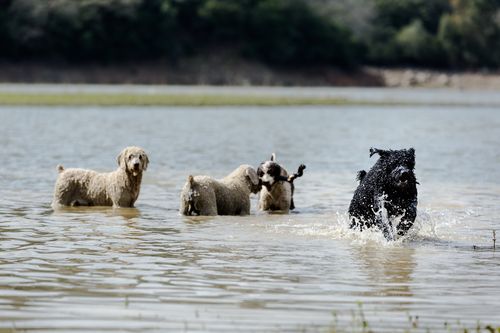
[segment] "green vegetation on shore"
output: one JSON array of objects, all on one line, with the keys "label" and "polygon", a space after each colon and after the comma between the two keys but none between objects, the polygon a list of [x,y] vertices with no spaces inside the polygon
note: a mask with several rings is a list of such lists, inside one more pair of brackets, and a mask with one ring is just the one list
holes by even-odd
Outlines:
[{"label": "green vegetation on shore", "polygon": [[[175,90],[151,93],[138,91],[101,91],[25,91],[21,88],[16,91],[0,90],[0,106],[130,106],[302,106],[354,105],[387,106],[418,106],[431,105],[436,106],[469,105],[462,100],[447,99],[434,101],[410,99],[381,99],[376,97],[372,98],[357,98],[353,96],[344,96],[336,94],[322,94],[308,93],[294,94],[293,91],[283,92],[276,91],[271,93],[263,91],[233,91],[224,89],[208,91],[199,91],[187,89],[181,92]],[[497,103],[481,105],[499,105]],[[476,108],[479,104],[474,104]]]},{"label": "green vegetation on shore", "polygon": [[114,64],[168,58],[173,64],[186,57],[203,55],[215,49],[228,49],[245,58],[255,60],[277,68],[295,68],[321,65],[351,68],[362,65],[439,67],[449,69],[469,69],[496,68],[500,67],[500,0],[232,0],[47,0],[43,1],[3,0],[0,4],[0,61],[44,61],[75,64],[84,63]]},{"label": "green vegetation on shore", "polygon": [[307,97],[257,95],[227,94],[138,94],[116,93],[62,93],[58,94],[36,93],[10,93],[0,92],[0,105],[20,105],[53,106],[63,106],[67,105],[76,106],[96,105],[101,106],[248,106],[313,105],[327,105],[354,104],[353,102],[341,98],[323,97]]}]

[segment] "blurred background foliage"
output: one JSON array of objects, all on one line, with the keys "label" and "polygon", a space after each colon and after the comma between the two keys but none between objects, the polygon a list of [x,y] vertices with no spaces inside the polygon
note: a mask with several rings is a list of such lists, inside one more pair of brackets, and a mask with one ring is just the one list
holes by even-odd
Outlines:
[{"label": "blurred background foliage", "polygon": [[229,49],[244,57],[283,67],[319,65],[354,67],[358,65],[407,66],[466,69],[498,68],[500,64],[500,0],[183,0],[0,0],[0,58],[11,61],[24,60],[44,60],[78,63],[104,63],[159,59],[168,59],[174,62],[181,57],[204,54],[214,48]]}]

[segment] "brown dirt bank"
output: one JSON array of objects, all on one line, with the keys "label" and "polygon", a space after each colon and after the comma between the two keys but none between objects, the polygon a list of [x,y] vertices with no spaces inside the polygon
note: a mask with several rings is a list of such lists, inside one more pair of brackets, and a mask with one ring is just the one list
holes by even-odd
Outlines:
[{"label": "brown dirt bank", "polygon": [[407,69],[366,68],[365,70],[372,75],[380,78],[384,82],[384,86],[391,87],[413,87],[436,88],[448,88],[474,90],[500,90],[500,72],[479,71],[475,72],[439,71],[435,70]]},{"label": "brown dirt bank", "polygon": [[280,69],[272,68],[260,63],[218,54],[210,54],[203,57],[198,57],[182,60],[175,64],[164,61],[102,65],[95,64],[75,65],[53,62],[0,62],[0,82],[7,83],[68,83],[123,84],[217,85],[248,86],[252,85],[261,86],[384,86],[380,76],[363,70],[354,71],[345,71],[330,67],[318,67],[303,69]]},{"label": "brown dirt bank", "polygon": [[345,71],[332,67],[316,67],[297,69],[278,69],[269,67],[263,64],[218,54],[210,54],[206,56],[185,59],[175,64],[164,61],[102,65],[94,64],[78,65],[55,62],[0,62],[0,83],[76,83],[109,84],[206,85],[257,86],[318,86],[413,87],[500,90],[500,72],[458,72],[411,69],[392,69],[367,67],[354,71]]}]

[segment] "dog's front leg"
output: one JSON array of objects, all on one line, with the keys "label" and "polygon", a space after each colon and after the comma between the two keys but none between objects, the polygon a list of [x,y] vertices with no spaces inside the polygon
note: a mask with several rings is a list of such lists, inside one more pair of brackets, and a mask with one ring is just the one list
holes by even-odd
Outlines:
[{"label": "dog's front leg", "polygon": [[394,236],[392,228],[392,224],[387,217],[387,215],[384,219],[384,213],[387,212],[385,205],[385,200],[384,195],[379,195],[375,198],[374,209],[374,222],[377,227],[381,230],[385,238],[390,241],[394,240]]},{"label": "dog's front leg", "polygon": [[396,228],[398,236],[404,236],[413,225],[416,218],[417,212],[417,198],[414,198],[410,204],[407,207],[399,223]]}]

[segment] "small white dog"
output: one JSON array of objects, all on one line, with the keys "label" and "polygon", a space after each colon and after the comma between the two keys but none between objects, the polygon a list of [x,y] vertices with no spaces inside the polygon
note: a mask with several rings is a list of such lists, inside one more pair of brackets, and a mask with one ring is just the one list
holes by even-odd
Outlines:
[{"label": "small white dog", "polygon": [[66,169],[61,165],[58,166],[59,176],[56,182],[52,207],[55,208],[62,206],[102,206],[125,207],[133,207],[133,206],[139,195],[143,172],[147,169],[149,162],[148,156],[142,148],[136,147],[127,147],[118,155],[117,160],[119,166],[117,170],[107,173],[99,173],[95,171],[82,169]]}]

